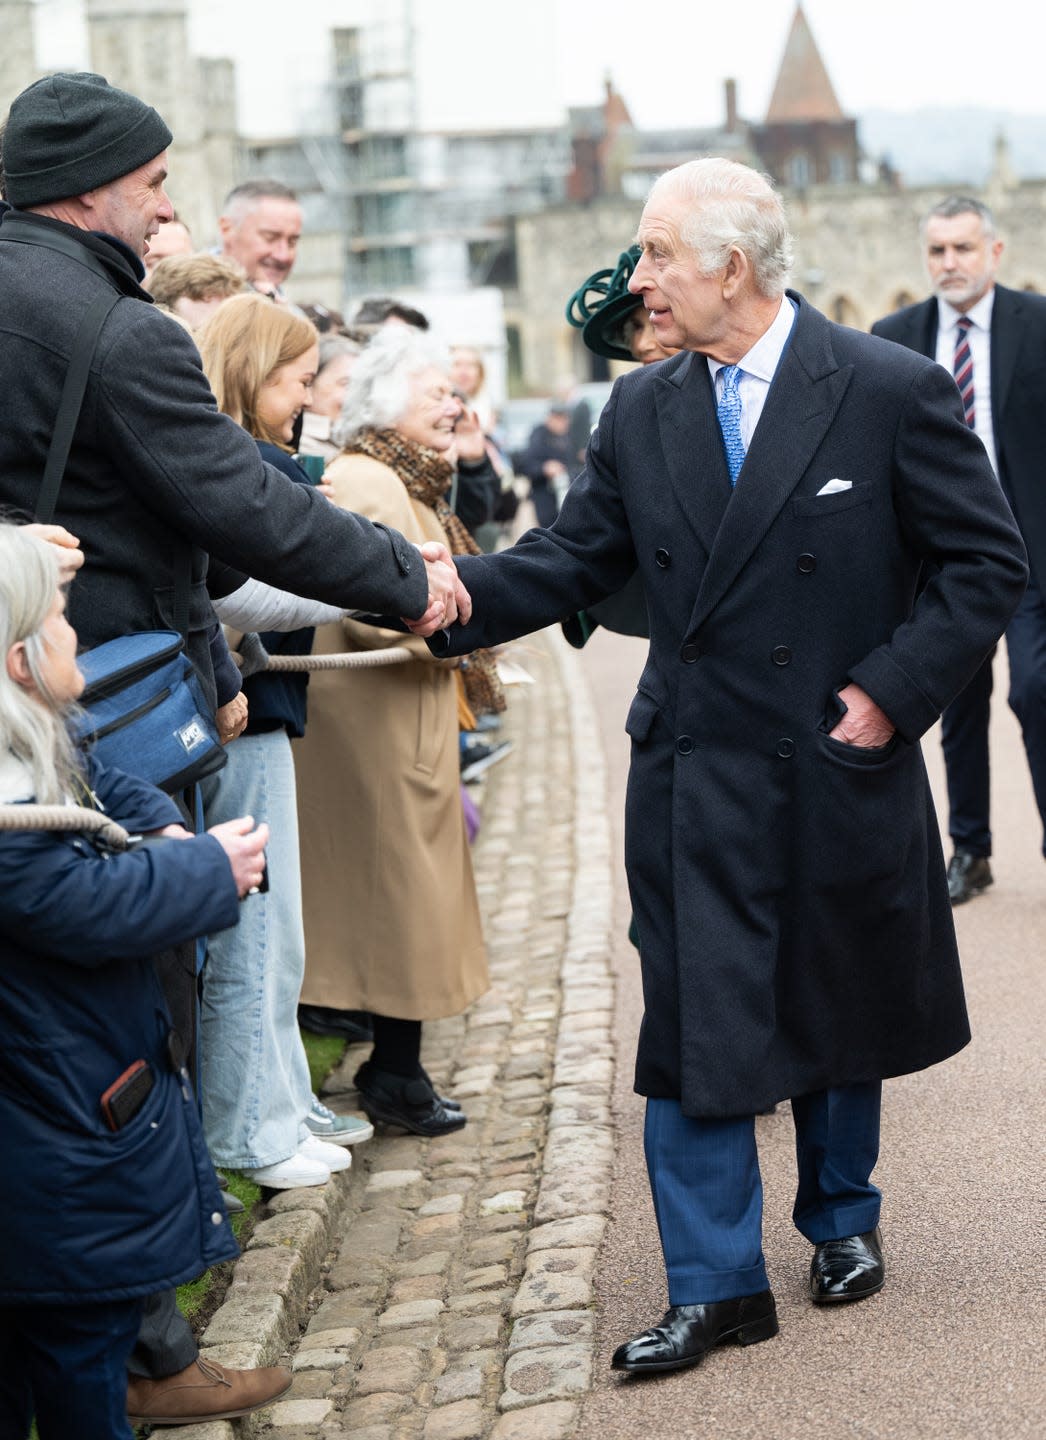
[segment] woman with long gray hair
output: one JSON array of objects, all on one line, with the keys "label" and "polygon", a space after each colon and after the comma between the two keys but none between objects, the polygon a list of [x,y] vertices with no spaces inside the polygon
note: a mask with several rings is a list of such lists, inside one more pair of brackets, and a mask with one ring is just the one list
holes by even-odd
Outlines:
[{"label": "woman with long gray hair", "polygon": [[[187,1073],[172,1044],[170,1020],[149,955],[238,922],[239,900],[262,879],[266,830],[237,819],[196,838],[183,829],[175,803],[149,784],[83,756],[71,743],[66,723],[84,687],[54,548],[15,525],[0,523],[0,969],[0,1131],[7,1163],[0,1207],[0,1431],[27,1436],[34,1414],[40,1439],[131,1440],[127,1362],[134,1345],[145,1298],[166,1291],[237,1253],[206,1151]],[[97,841],[72,806],[95,808],[147,842],[116,853]],[[18,808],[28,802],[71,808],[67,829],[28,829]]]}]

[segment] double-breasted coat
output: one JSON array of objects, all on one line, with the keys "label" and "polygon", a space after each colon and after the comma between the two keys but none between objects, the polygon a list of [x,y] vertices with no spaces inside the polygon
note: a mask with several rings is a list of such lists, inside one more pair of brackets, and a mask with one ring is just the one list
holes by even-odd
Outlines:
[{"label": "double-breasted coat", "polygon": [[[488,971],[460,793],[457,690],[454,669],[434,661],[423,641],[351,619],[317,628],[313,654],[407,646],[416,658],[404,664],[372,669],[318,671],[310,675],[308,723],[304,739],[295,746],[307,963],[304,1002],[419,1021],[458,1014],[488,989]],[[325,472],[337,503],[395,528],[415,543],[448,540],[432,509],[412,498],[393,470],[367,456],[355,454],[334,461]]]},{"label": "double-breasted coat", "polygon": [[[640,941],[645,1005],[635,1088],[648,1096],[679,1099],[688,1116],[747,1115],[791,1095],[910,1072],[946,1058],[966,1043],[969,1033],[937,824],[918,741],[994,644],[1020,599],[1027,573],[1022,542],[980,443],[964,425],[954,382],[943,369],[897,346],[833,324],[791,291],[797,316],[735,489],[731,491],[707,361],[688,352],[619,379],[554,528],[530,533],[508,552],[458,561],[475,606],[473,620],[430,642],[449,654],[505,640],[566,616],[641,571],[650,617],[651,650],[626,722],[633,746],[626,819],[626,863]],[[836,694],[851,681],[862,687],[893,721],[897,732],[882,750],[856,749],[828,736],[842,711]]]}]

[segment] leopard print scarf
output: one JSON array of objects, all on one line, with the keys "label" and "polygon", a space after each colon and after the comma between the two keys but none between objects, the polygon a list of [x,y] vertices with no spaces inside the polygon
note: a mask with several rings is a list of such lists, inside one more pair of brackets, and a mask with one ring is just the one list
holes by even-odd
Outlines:
[{"label": "leopard print scarf", "polygon": [[[453,467],[440,453],[411,440],[392,429],[365,428],[357,432],[345,446],[346,452],[365,454],[390,468],[399,477],[412,498],[432,509],[447,537],[448,547],[452,554],[482,554],[479,547],[468,530],[447,503],[446,496],[453,481]],[[504,712],[506,708],[504,690],[497,673],[496,662],[489,651],[480,649],[462,658],[460,667],[468,708],[474,716]]]}]

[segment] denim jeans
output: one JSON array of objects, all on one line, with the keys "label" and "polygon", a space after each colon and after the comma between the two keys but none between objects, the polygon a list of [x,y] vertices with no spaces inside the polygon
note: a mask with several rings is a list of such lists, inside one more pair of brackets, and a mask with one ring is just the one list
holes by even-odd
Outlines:
[{"label": "denim jeans", "polygon": [[133,1431],[126,1418],[127,1378],[126,1363],[138,1331],[142,1302],[134,1299],[93,1304],[0,1306],[0,1440],[28,1440],[34,1411],[40,1440],[133,1440]]},{"label": "denim jeans", "polygon": [[238,926],[209,938],[202,987],[200,1027],[202,1113],[207,1144],[214,1162],[235,1169],[252,1169],[277,1163],[296,1153],[312,1097],[309,1070],[296,1019],[305,959],[294,764],[285,731],[240,736],[229,745],[227,767],[202,784],[207,827],[245,814],[271,826],[267,854],[268,891],[245,897]]}]

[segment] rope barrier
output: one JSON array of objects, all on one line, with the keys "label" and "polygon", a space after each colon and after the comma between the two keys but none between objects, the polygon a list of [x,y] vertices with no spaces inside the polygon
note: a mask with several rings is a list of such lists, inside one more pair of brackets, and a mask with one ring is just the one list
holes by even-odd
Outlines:
[{"label": "rope barrier", "polygon": [[385,650],[341,653],[325,655],[295,655],[269,654],[265,671],[287,671],[292,672],[373,668],[404,663],[414,658],[411,651],[404,647],[394,647]]},{"label": "rope barrier", "polygon": [[88,831],[98,833],[104,841],[114,849],[127,849],[130,837],[127,831],[103,813],[89,808],[67,805],[0,804],[0,830]]}]

